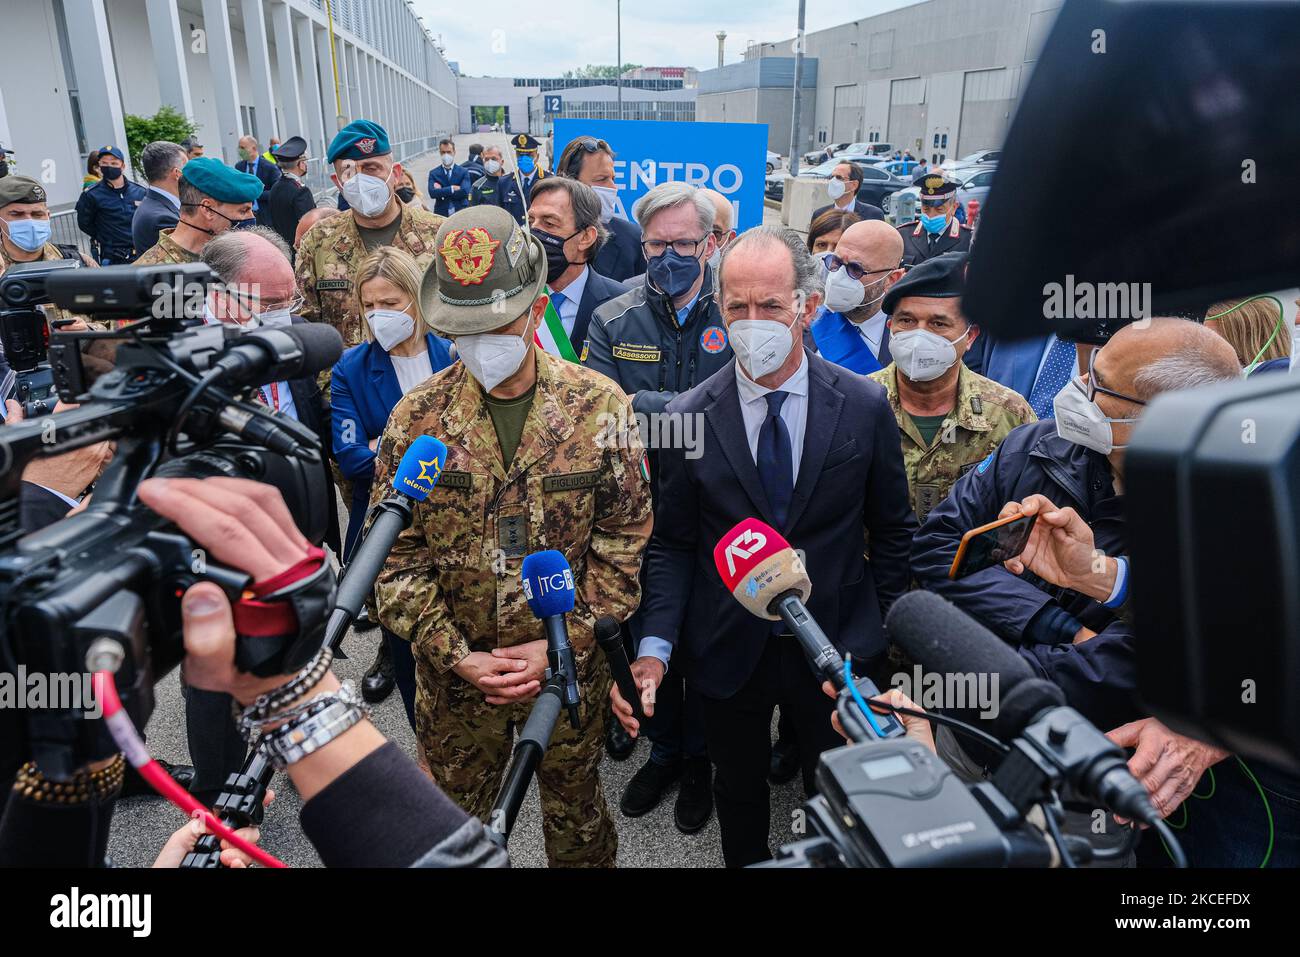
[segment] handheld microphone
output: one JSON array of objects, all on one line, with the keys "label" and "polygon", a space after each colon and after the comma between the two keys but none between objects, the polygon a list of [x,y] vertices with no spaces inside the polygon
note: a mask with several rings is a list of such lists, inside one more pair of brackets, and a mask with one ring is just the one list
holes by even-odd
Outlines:
[{"label": "handheld microphone", "polygon": [[564,701],[572,727],[576,730],[580,730],[579,707],[579,693],[574,653],[569,640],[564,616],[575,607],[575,589],[571,569],[563,554],[556,550],[547,550],[527,555],[523,561],[521,575],[523,592],[533,614],[544,623],[548,644],[548,678],[558,674],[564,681]]},{"label": "handheld microphone", "polygon": [[1015,750],[1004,762],[1012,767],[1004,774],[1001,766],[994,781],[1003,791],[1020,789],[1020,797],[1030,801],[1025,762],[1058,772],[1084,795],[1126,817],[1149,823],[1159,818],[1143,785],[1129,772],[1125,753],[1074,709],[1066,706],[1063,694],[1053,683],[1036,678],[1027,663],[998,637],[955,606],[933,593],[915,590],[899,598],[885,618],[890,638],[915,660],[943,674],[998,674],[1001,696],[994,731],[1001,739],[1027,742],[1028,749]]},{"label": "handheld microphone", "polygon": [[[715,566],[724,584],[742,606],[759,618],[783,621],[799,643],[816,675],[831,684],[836,692],[853,691],[845,681],[845,661],[804,605],[812,590],[812,585],[801,559],[778,532],[756,518],[745,518],[726,533],[714,548]],[[879,715],[872,711],[867,720],[877,719],[883,737],[893,737],[905,733],[902,725],[895,715]],[[869,678],[859,678],[854,682],[865,697],[874,697],[881,692]]]},{"label": "handheld microphone", "polygon": [[632,675],[621,636],[621,624],[612,616],[604,616],[597,620],[594,628],[595,640],[605,654],[613,678],[622,696],[632,707],[634,716],[639,723],[644,724],[645,718],[639,691]]},{"label": "handheld microphone", "polygon": [[395,493],[374,506],[375,518],[354,548],[351,558],[338,585],[336,605],[327,624],[325,640],[336,652],[351,623],[359,612],[398,537],[413,522],[413,506],[423,502],[432,491],[438,480],[447,455],[446,445],[433,436],[420,435],[411,443],[394,473],[392,484]]}]

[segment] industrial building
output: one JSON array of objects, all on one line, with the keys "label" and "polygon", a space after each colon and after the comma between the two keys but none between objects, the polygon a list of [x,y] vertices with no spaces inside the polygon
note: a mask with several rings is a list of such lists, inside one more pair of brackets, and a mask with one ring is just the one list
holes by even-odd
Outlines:
[{"label": "industrial building", "polygon": [[[251,133],[264,147],[272,136],[302,135],[308,140],[313,185],[325,184],[322,156],[339,125],[363,116],[385,125],[398,158],[424,152],[457,127],[456,79],[433,40],[403,0],[237,0],[4,0],[4,24],[11,41],[6,45],[4,86],[0,96],[0,143],[13,150],[17,171],[41,179],[54,209],[66,209],[78,199],[87,152],[109,143],[127,150],[124,115],[150,116],[168,104],[198,123],[197,136],[208,154],[235,163],[239,137]],[[77,242],[74,222],[56,223],[58,241]]]},{"label": "industrial building", "polygon": [[[545,114],[544,94],[559,95],[566,106],[558,115],[592,118],[617,118],[617,89],[613,81],[606,79],[552,77],[541,78],[457,76],[460,132],[470,132],[499,122],[507,132],[529,132],[539,137],[549,131],[551,117]],[[640,68],[625,75],[622,85],[626,119],[694,119],[694,99],[697,92],[690,84],[695,80],[684,68]],[[657,107],[647,104],[657,100],[663,105]]]},{"label": "industrial building", "polygon": [[[802,109],[796,149],[801,153],[827,143],[887,142],[937,163],[1001,143],[1033,65],[1062,0],[928,0],[897,10],[806,34],[802,96],[812,112]],[[755,44],[746,49],[743,62],[701,72],[696,115],[700,121],[768,123],[771,149],[789,153],[793,87],[794,39]]]}]

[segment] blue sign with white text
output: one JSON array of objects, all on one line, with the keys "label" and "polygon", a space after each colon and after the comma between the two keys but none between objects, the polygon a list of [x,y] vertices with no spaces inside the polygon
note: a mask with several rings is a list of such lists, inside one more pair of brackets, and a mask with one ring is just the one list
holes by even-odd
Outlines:
[{"label": "blue sign with white text", "polygon": [[633,221],[632,208],[636,200],[654,186],[667,181],[681,181],[718,191],[731,201],[734,212],[734,228],[739,232],[762,223],[768,134],[767,124],[569,119],[561,118],[554,121],[554,156],[558,158],[571,140],[585,136],[606,140],[615,153],[614,174],[619,203],[616,214]]}]

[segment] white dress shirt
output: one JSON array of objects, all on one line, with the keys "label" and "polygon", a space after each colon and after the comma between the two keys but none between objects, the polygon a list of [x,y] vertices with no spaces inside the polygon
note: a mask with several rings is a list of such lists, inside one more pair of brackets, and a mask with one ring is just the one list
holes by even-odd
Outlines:
[{"label": "white dress shirt", "polygon": [[878,310],[876,314],[867,320],[857,325],[859,333],[868,346],[874,356],[879,360],[880,347],[888,317],[882,310]]},{"label": "white dress shirt", "polygon": [[423,348],[414,356],[402,356],[389,354],[401,391],[405,395],[432,376],[433,372],[427,348]]},{"label": "white dress shirt", "polygon": [[779,413],[789,432],[793,469],[792,482],[797,481],[807,420],[808,366],[807,355],[803,354],[800,366],[778,389],[770,389],[755,382],[746,375],[739,362],[735,363],[738,395],[750,450],[756,464],[759,438],[762,425],[768,414],[768,405],[765,396],[774,390],[788,393]]},{"label": "white dress shirt", "polygon": [[564,288],[552,291],[563,296],[564,300],[556,310],[566,334],[571,336],[576,323],[576,319],[582,297],[588,280],[589,268],[585,266],[580,274]]}]

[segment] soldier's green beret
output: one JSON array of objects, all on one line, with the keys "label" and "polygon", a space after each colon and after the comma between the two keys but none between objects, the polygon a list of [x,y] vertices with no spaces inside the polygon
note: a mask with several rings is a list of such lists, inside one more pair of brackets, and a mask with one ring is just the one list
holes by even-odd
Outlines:
[{"label": "soldier's green beret", "polygon": [[231,203],[255,202],[263,193],[263,184],[257,176],[239,171],[227,166],[215,157],[199,157],[188,161],[182,169],[180,176],[196,189],[218,202]]},{"label": "soldier's green beret", "polygon": [[35,180],[29,177],[17,175],[11,175],[0,179],[0,207],[6,206],[13,203],[43,203],[47,201],[47,194],[43,187]]},{"label": "soldier's green beret", "polygon": [[904,297],[913,296],[932,298],[958,297],[963,294],[966,262],[966,254],[959,252],[949,252],[926,260],[912,267],[884,296],[881,307],[886,314],[892,314],[899,301]]},{"label": "soldier's green beret", "polygon": [[366,120],[357,120],[344,127],[332,140],[327,151],[327,161],[332,163],[340,159],[360,160],[374,156],[389,154],[391,150],[388,135],[385,129],[376,123]]}]

